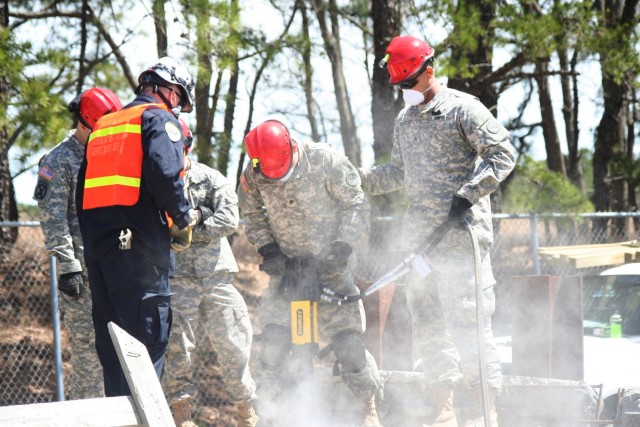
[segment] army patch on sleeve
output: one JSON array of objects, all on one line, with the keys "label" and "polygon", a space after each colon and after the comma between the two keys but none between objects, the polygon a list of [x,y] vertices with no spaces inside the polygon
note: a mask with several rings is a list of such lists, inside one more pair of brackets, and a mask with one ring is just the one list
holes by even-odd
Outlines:
[{"label": "army patch on sleeve", "polygon": [[357,173],[352,172],[348,174],[346,178],[346,182],[349,186],[354,187],[358,185],[359,183],[359,177]]},{"label": "army patch on sleeve", "polygon": [[243,173],[240,178],[240,185],[244,193],[249,192],[250,186],[245,174]]},{"label": "army patch on sleeve", "polygon": [[50,182],[55,176],[56,174],[57,173],[45,166],[41,166],[38,172],[38,176]]},{"label": "army patch on sleeve", "polygon": [[48,193],[49,184],[51,184],[47,180],[39,178],[36,185],[34,192],[33,197],[34,200],[41,201],[45,200],[46,197]]},{"label": "army patch on sleeve", "polygon": [[182,137],[182,133],[178,127],[172,122],[166,122],[165,125],[165,130],[169,138],[172,142],[176,142],[180,141]]}]

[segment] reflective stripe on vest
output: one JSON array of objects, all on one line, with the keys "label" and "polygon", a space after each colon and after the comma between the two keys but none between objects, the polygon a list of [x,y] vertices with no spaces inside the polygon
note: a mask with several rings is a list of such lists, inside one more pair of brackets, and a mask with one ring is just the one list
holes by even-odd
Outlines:
[{"label": "reflective stripe on vest", "polygon": [[87,165],[84,185],[83,210],[111,206],[131,206],[136,204],[139,198],[143,156],[141,128],[142,115],[148,108],[160,108],[169,111],[164,104],[142,104],[103,116],[97,123],[89,138],[86,151]]}]

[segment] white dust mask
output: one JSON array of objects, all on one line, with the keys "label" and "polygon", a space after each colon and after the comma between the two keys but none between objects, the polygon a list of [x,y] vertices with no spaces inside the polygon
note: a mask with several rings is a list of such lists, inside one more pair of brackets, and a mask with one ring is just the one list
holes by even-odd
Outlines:
[{"label": "white dust mask", "polygon": [[425,97],[424,94],[430,90],[433,86],[434,82],[428,88],[421,92],[416,90],[410,89],[402,89],[404,102],[408,105],[413,106],[419,105],[425,101]]}]

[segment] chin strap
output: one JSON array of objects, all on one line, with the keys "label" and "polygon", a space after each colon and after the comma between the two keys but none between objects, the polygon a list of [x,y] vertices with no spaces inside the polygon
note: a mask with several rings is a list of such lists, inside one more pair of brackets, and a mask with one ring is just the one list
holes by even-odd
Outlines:
[{"label": "chin strap", "polygon": [[153,93],[154,93],[159,96],[169,109],[173,111],[173,106],[162,92],[158,90],[159,85],[155,84],[153,86]]}]

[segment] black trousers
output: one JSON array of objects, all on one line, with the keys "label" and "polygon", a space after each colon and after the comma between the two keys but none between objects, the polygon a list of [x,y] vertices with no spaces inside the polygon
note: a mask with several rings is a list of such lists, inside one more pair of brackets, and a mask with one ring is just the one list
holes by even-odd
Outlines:
[{"label": "black trousers", "polygon": [[109,252],[99,260],[87,266],[92,295],[92,306],[96,348],[103,370],[105,395],[108,397],[130,395],[131,393],[108,330],[107,323],[113,322],[145,345],[159,379],[162,372],[172,319],[168,271],[151,263],[133,248],[129,250],[114,250]]}]

